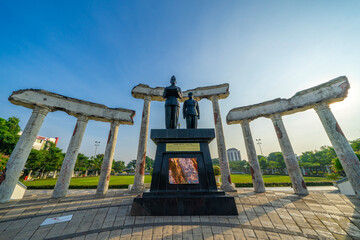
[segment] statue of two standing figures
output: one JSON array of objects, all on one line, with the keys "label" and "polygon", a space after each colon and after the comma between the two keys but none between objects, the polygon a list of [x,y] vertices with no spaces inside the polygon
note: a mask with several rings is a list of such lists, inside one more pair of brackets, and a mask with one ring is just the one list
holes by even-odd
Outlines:
[{"label": "statue of two standing figures", "polygon": [[[176,129],[178,124],[179,117],[180,103],[179,101],[183,96],[182,92],[180,88],[176,86],[176,80],[175,76],[172,76],[170,82],[172,84],[164,89],[163,96],[166,100],[165,105],[165,121],[166,129]],[[193,92],[188,92],[189,99],[184,102],[183,109],[183,117],[186,118],[186,124],[187,128],[197,128],[197,121],[200,117],[199,106],[197,101],[193,99]]]}]

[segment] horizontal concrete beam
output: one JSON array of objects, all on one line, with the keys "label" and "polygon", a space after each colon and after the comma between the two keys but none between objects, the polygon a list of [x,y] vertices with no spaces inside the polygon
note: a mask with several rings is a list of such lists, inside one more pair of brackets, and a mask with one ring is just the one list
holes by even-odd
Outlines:
[{"label": "horizontal concrete beam", "polygon": [[329,104],[341,101],[347,96],[348,90],[350,87],[347,77],[341,76],[320,85],[298,92],[292,97],[288,99],[282,99],[280,98],[264,102],[258,104],[235,108],[229,111],[226,119],[228,124],[235,124],[239,123],[243,120],[252,120],[261,117],[268,117],[275,114],[287,115],[313,108],[317,104],[323,102]]},{"label": "horizontal concrete beam", "polygon": [[67,113],[72,116],[78,117],[81,116],[85,116],[92,120],[107,122],[118,121],[122,124],[134,125],[133,118],[135,115],[135,111],[121,108],[109,108],[104,105],[81,100],[64,96],[43,90],[39,89],[25,89],[12,92],[14,93],[8,98],[11,103],[33,109],[37,106],[41,107],[45,107],[51,109],[48,111],[63,111]]},{"label": "horizontal concrete beam", "polygon": [[[229,84],[225,83],[225,84],[211,86],[195,88],[196,89],[191,89],[184,92],[183,93],[183,97],[180,101],[182,102],[186,100],[187,100],[189,92],[193,92],[194,98],[195,99],[199,101],[200,100],[204,98],[210,99],[213,96],[218,96],[218,99],[223,99],[228,97],[229,95]],[[164,89],[165,88],[161,87],[152,88],[147,85],[141,84],[139,84],[132,89],[132,95],[134,98],[143,99],[147,96],[149,96],[150,97],[152,101],[166,101],[162,97]]]}]

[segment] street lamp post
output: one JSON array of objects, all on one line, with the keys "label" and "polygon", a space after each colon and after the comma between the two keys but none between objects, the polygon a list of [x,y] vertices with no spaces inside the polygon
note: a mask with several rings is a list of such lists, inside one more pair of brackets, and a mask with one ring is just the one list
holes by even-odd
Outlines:
[{"label": "street lamp post", "polygon": [[94,157],[96,157],[97,147],[100,146],[100,141],[95,141],[95,152]]},{"label": "street lamp post", "polygon": [[257,145],[259,146],[262,157],[263,155],[264,157],[261,146],[262,142],[261,144],[261,139],[256,139]]}]

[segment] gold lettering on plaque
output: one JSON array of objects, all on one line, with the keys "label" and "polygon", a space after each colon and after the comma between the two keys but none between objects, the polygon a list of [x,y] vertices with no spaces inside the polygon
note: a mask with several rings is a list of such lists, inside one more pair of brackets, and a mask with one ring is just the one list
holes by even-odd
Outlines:
[{"label": "gold lettering on plaque", "polygon": [[167,143],[166,146],[166,151],[169,152],[174,152],[191,151],[200,151],[200,143]]}]

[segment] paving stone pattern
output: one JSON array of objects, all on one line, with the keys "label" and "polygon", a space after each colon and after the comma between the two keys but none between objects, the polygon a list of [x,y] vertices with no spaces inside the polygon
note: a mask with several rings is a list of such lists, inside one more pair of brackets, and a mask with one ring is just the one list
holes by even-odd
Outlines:
[{"label": "paving stone pattern", "polygon": [[[213,239],[217,240],[246,239],[360,239],[360,201],[354,197],[321,192],[312,192],[306,196],[300,196],[284,191],[268,191],[264,193],[256,193],[247,189],[237,189],[237,193],[230,193],[235,197],[239,214],[238,216],[146,216],[134,217],[129,214],[134,195],[125,190],[110,189],[106,197],[95,197],[95,190],[70,190],[67,198],[59,199],[51,199],[51,190],[28,190],[23,200],[0,204],[0,240],[14,239],[18,240],[31,239],[76,239],[80,240],[101,239],[129,239],[133,240],[152,239]],[[72,221],[54,224],[40,227],[40,224],[47,218],[73,214]]]}]

